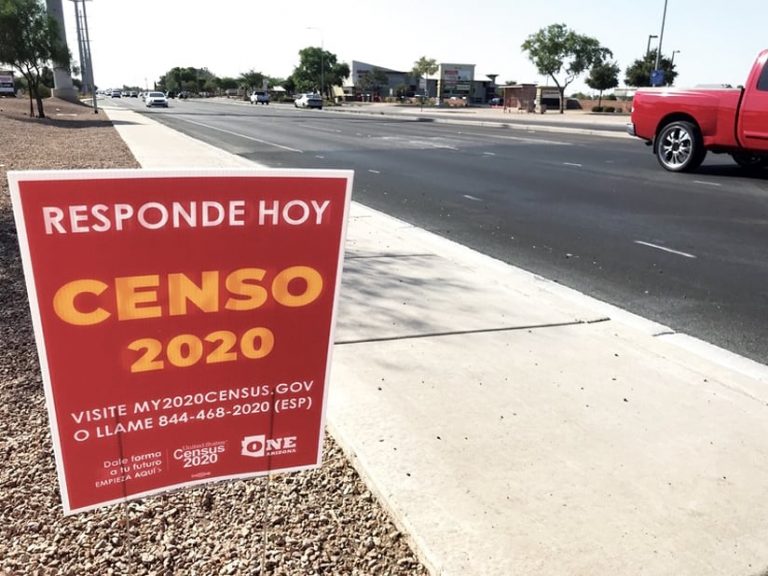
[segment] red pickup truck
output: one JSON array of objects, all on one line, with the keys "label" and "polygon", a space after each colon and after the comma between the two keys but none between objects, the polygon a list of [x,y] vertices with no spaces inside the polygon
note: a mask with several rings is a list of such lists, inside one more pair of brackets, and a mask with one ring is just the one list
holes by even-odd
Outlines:
[{"label": "red pickup truck", "polygon": [[660,164],[669,171],[680,172],[695,170],[702,162],[707,152],[730,154],[739,165],[752,168],[768,166],[768,49],[758,55],[744,88],[707,88],[685,89],[658,88],[638,90],[634,97],[631,120],[627,127],[629,134],[641,138],[651,145]]}]

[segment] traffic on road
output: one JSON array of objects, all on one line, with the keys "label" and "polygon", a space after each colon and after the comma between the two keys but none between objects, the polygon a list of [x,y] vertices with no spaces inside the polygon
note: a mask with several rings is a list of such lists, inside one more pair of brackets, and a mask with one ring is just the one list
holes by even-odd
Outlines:
[{"label": "traffic on road", "polygon": [[581,131],[550,131],[548,126],[533,125],[526,129],[512,129],[479,123],[441,123],[418,117],[347,114],[335,111],[298,109],[289,104],[252,107],[248,102],[176,100],[166,109],[147,109],[134,99],[122,99],[117,105],[130,107],[189,135],[271,167],[355,169],[356,173],[353,199],[492,256],[758,361],[768,359],[768,324],[763,321],[768,300],[768,264],[764,256],[768,239],[768,181],[765,174],[744,171],[726,156],[710,156],[695,173],[679,174],[660,171],[653,156],[633,139],[591,135]]}]

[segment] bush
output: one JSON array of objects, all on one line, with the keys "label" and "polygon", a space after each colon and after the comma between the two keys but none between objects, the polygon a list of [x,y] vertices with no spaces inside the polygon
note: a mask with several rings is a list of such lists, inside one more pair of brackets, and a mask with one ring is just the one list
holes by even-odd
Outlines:
[{"label": "bush", "polygon": [[603,109],[605,109],[601,106],[593,106],[592,108],[592,112],[603,112]]},{"label": "bush", "polygon": [[612,106],[607,106],[603,108],[603,111],[607,113],[611,113],[615,112],[616,108]]},{"label": "bush", "polygon": [[38,94],[42,99],[50,98],[52,93],[50,88],[44,85],[45,84],[40,84],[38,88]]}]

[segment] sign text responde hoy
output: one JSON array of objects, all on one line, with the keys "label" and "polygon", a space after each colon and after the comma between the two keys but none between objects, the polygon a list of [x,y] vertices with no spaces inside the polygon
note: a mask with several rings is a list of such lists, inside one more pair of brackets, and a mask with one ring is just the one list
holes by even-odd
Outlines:
[{"label": "sign text responde hoy", "polygon": [[[101,172],[9,174],[52,424],[66,513],[216,478],[244,477],[276,470],[302,469],[319,464],[326,376],[345,220],[351,188],[351,172],[267,171],[184,178],[183,173]],[[88,342],[90,330],[98,333],[90,351],[71,342]],[[303,334],[311,336],[312,345],[292,350]],[[106,333],[119,333],[117,347],[104,343]],[[259,313],[274,322],[249,325]],[[215,324],[224,319],[233,326]]]}]

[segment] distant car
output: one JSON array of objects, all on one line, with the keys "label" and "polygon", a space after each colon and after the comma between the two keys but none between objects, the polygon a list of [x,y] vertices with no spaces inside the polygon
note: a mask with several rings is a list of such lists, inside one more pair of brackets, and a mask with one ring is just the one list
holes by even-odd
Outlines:
[{"label": "distant car", "polygon": [[129,96],[129,97],[133,98],[137,98],[138,96],[138,92],[134,91],[130,91]]},{"label": "distant car", "polygon": [[122,94],[120,90],[112,90],[111,95],[112,98],[121,98],[122,96]]},{"label": "distant car", "polygon": [[189,93],[185,91],[180,91],[177,97],[180,99],[188,99],[189,97]]},{"label": "distant car", "polygon": [[258,103],[264,105],[268,105],[270,101],[270,97],[268,91],[254,91],[250,97],[250,103],[254,104]]},{"label": "distant car", "polygon": [[294,102],[295,107],[300,108],[313,108],[322,109],[323,105],[323,99],[319,94],[305,93],[296,98]]},{"label": "distant car", "polygon": [[168,108],[168,100],[165,94],[161,92],[157,91],[151,91],[153,92],[148,92],[145,98],[145,102],[147,107],[152,107],[157,106],[164,107]]},{"label": "distant car", "polygon": [[490,99],[489,104],[492,106],[503,106],[504,103],[503,98],[497,97],[495,97]]}]

